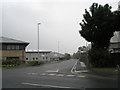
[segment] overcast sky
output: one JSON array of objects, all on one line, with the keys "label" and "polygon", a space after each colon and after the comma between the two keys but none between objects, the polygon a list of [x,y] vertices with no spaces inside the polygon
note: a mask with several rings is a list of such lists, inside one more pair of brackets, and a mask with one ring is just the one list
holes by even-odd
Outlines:
[{"label": "overcast sky", "polygon": [[80,23],[83,18],[84,10],[84,9],[88,9],[89,11],[89,8],[92,4],[94,2],[98,3],[103,4],[103,5],[107,3],[113,7],[112,10],[116,10],[118,5],[118,1],[120,0],[3,0],[2,7],[2,36],[7,37],[13,38],[19,40],[25,41],[30,43],[27,48],[27,50],[37,50],[37,23],[40,22],[40,24],[41,22],[39,31],[40,37],[40,50],[45,50],[58,51],[58,41],[59,43],[59,52],[63,53],[67,52],[71,54],[77,51],[78,47],[81,46],[86,45],[86,41],[81,37],[78,31],[81,30],[79,23]]}]

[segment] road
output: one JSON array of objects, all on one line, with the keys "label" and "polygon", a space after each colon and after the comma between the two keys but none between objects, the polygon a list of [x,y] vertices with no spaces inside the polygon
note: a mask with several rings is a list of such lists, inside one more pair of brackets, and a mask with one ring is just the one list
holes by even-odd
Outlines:
[{"label": "road", "polygon": [[77,88],[81,89],[86,88],[117,88],[117,82],[116,80],[96,78],[87,76],[82,74],[77,74],[71,73],[71,70],[74,65],[77,61],[78,60],[70,59],[72,60],[68,60],[60,62],[54,63],[50,63],[39,66],[29,67],[9,69],[3,69],[2,74],[2,87],[5,88],[39,88],[43,87],[52,88]]}]

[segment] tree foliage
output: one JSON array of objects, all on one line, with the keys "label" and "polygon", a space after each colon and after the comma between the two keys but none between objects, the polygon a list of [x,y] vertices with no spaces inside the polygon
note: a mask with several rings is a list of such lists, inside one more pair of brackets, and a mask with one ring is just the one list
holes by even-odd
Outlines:
[{"label": "tree foliage", "polygon": [[71,55],[67,53],[65,53],[64,58],[64,59],[69,60],[71,57]]},{"label": "tree foliage", "polygon": [[114,21],[115,31],[120,31],[120,11],[116,10],[118,11],[115,11],[113,12],[114,16]]},{"label": "tree foliage", "polygon": [[114,31],[118,31],[118,27],[120,27],[118,24],[117,26],[118,22],[117,22],[118,20],[116,19],[120,18],[120,17],[115,17],[120,13],[118,12],[114,12],[114,14],[111,10],[111,6],[110,6],[107,4],[103,5],[105,6],[99,5],[97,3],[93,3],[93,4],[90,8],[90,12],[88,12],[85,8],[85,14],[83,14],[84,19],[82,21],[80,24],[82,30],[78,32],[82,35],[80,36],[84,37],[87,41],[91,42],[93,47],[101,48],[103,49],[107,49],[109,47],[109,43],[111,38],[113,35]]},{"label": "tree foliage", "polygon": [[120,11],[116,11],[112,12],[111,10],[111,6],[107,5],[109,4],[101,5],[96,4],[98,3],[93,3],[91,7],[90,7],[88,12],[86,8],[85,10],[85,14],[83,14],[83,18],[84,18],[80,24],[82,30],[79,31],[79,32],[83,38],[85,38],[89,43],[90,41],[92,45],[91,49],[88,54],[90,63],[93,67],[101,67],[110,66],[108,62],[110,62],[110,58],[108,50],[107,52],[109,46],[111,37],[113,37],[115,31],[120,31],[120,24],[119,26],[120,20]]}]

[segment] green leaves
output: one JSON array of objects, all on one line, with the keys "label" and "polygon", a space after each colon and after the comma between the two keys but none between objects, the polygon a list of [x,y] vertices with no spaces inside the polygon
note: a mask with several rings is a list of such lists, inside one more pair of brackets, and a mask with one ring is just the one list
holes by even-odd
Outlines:
[{"label": "green leaves", "polygon": [[84,38],[89,42],[91,42],[92,46],[92,47],[88,54],[89,56],[90,63],[95,67],[99,67],[110,66],[108,62],[110,62],[110,56],[108,52],[108,48],[110,43],[110,40],[113,35],[114,32],[116,31],[120,31],[120,11],[116,11],[112,12],[111,10],[111,6],[107,5],[109,4],[101,5],[96,4],[98,3],[93,3],[91,7],[89,9],[91,10],[87,11],[85,8],[85,14],[83,14],[83,19],[81,23],[80,24],[82,30],[79,31],[79,32],[83,38]]},{"label": "green leaves", "polygon": [[116,30],[120,30],[120,25],[118,25],[118,21],[119,22],[117,19],[119,18],[120,20],[120,16],[118,16],[119,13],[118,12],[114,12],[114,14],[111,10],[111,6],[110,6],[107,4],[103,5],[105,6],[101,5],[96,4],[98,3],[92,3],[94,4],[90,7],[90,11],[87,11],[85,8],[85,14],[83,14],[83,18],[84,18],[80,24],[82,30],[80,31],[79,32],[83,38],[85,38],[87,41],[95,43],[98,47],[106,48],[106,50],[109,45],[109,42],[112,36],[113,36],[113,32]]}]

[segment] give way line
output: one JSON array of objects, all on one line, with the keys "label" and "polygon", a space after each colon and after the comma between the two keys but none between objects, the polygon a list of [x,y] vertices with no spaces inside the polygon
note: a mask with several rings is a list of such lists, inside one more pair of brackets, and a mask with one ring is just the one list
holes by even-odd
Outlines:
[{"label": "give way line", "polygon": [[71,87],[67,87],[61,86],[49,85],[44,85],[32,83],[27,83],[23,82],[20,84],[33,86],[45,87],[58,88],[73,88]]}]

